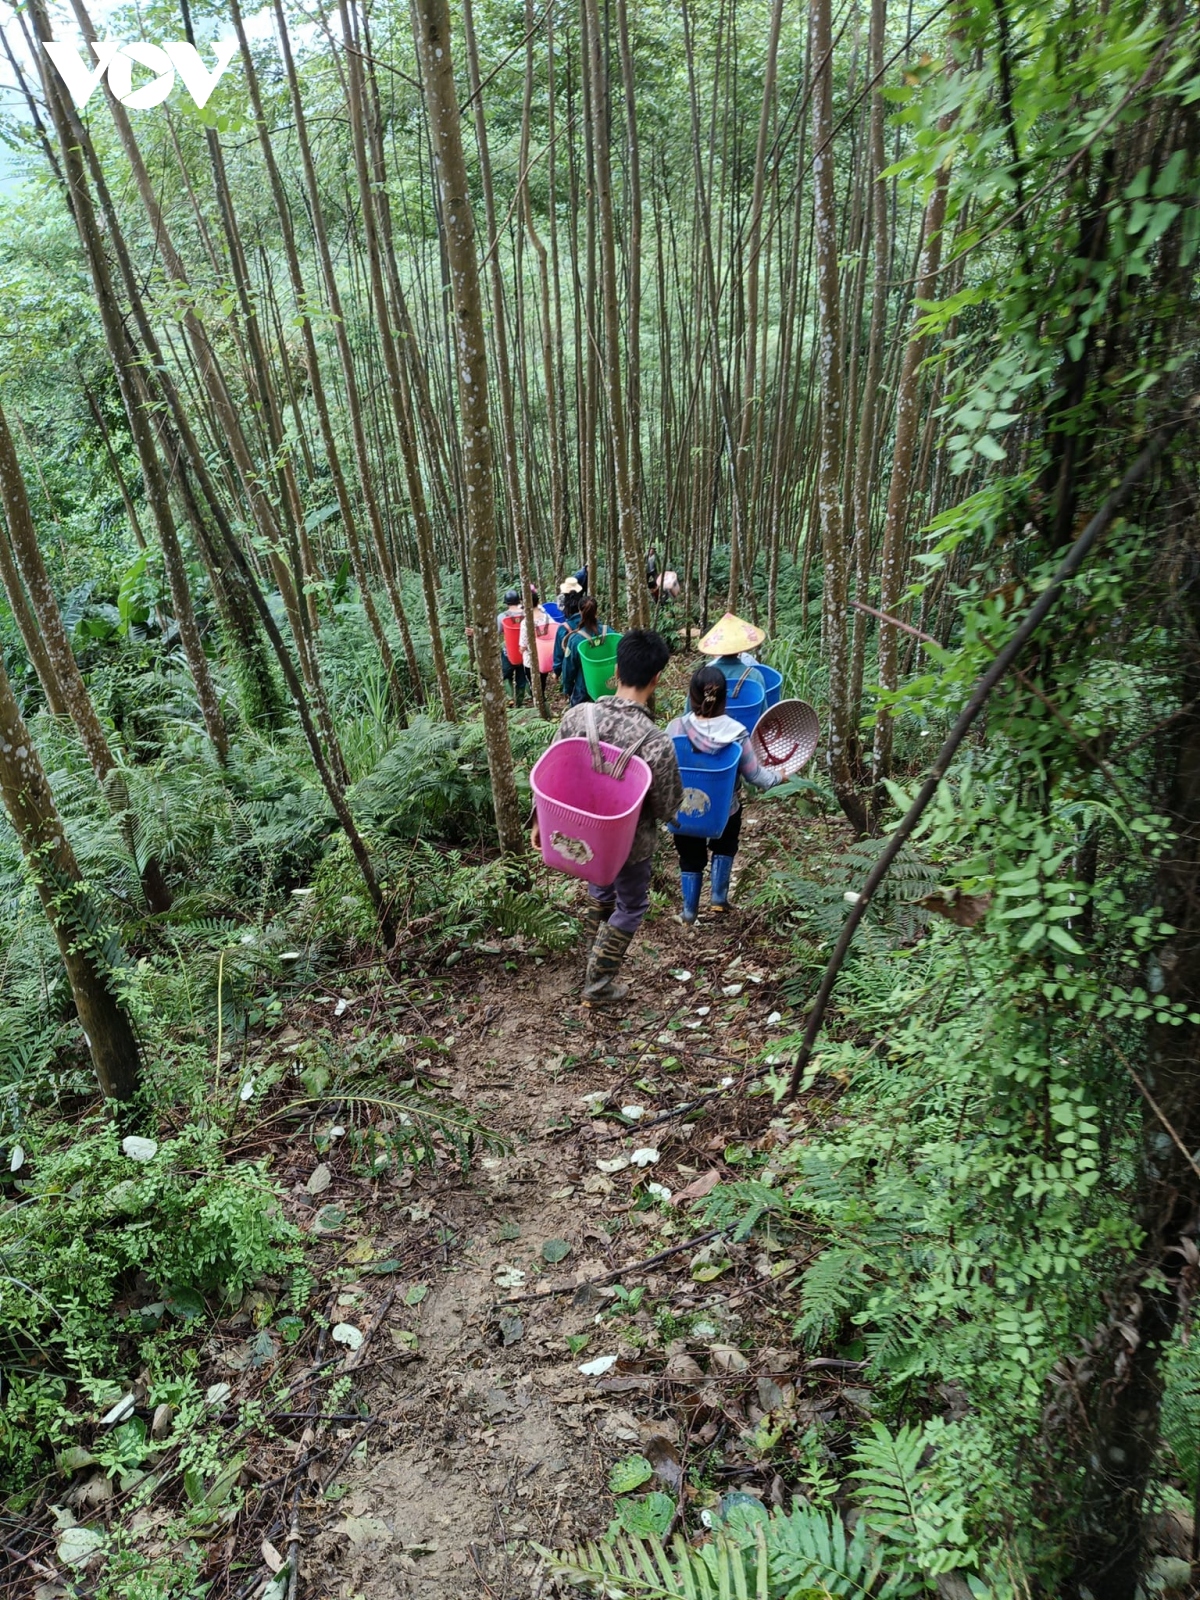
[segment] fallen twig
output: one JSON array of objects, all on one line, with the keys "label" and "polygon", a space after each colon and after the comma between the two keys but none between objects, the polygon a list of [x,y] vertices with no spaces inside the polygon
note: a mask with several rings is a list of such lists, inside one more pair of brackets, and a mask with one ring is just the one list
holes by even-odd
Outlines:
[{"label": "fallen twig", "polygon": [[573,1294],[580,1289],[605,1285],[612,1279],[640,1272],[684,1250],[704,1243],[719,1235],[730,1232],[736,1224],[729,1224],[724,1227],[714,1228],[700,1235],[673,1245],[644,1260],[617,1268],[596,1278],[493,1303],[492,1310],[502,1310],[510,1306],[542,1300],[565,1294]]}]

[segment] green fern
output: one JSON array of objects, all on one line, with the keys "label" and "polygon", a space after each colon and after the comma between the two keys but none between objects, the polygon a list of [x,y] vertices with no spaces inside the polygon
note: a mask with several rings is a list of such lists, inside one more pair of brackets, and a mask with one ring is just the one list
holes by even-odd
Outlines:
[{"label": "green fern", "polygon": [[875,1545],[861,1525],[850,1535],[839,1517],[802,1504],[789,1514],[767,1512],[761,1507],[744,1507],[715,1529],[710,1541],[696,1548],[677,1535],[668,1551],[657,1538],[641,1538],[627,1533],[585,1545],[579,1550],[554,1554],[536,1547],[549,1562],[556,1577],[606,1597],[651,1600],[889,1600],[915,1591],[912,1572],[889,1558]]},{"label": "green fern", "polygon": [[932,1577],[975,1564],[977,1558],[964,1529],[965,1503],[957,1486],[939,1481],[936,1450],[929,1449],[939,1429],[905,1425],[894,1435],[881,1422],[874,1422],[860,1439],[854,1454],[858,1499],[863,1508],[863,1524],[892,1549],[902,1553],[918,1571]]}]

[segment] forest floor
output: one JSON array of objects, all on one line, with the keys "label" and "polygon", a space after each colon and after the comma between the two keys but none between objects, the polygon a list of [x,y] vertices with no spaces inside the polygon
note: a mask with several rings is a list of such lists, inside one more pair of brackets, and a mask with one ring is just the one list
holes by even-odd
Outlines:
[{"label": "forest floor", "polygon": [[[693,930],[678,923],[674,852],[663,852],[652,910],[625,964],[634,989],[623,1013],[580,1014],[580,955],[540,956],[515,950],[472,956],[435,982],[362,974],[314,995],[307,1014],[293,1010],[275,1048],[311,1032],[352,1038],[398,1030],[410,1061],[417,1026],[426,1070],[505,1147],[477,1155],[464,1175],[450,1160],[380,1180],[356,1175],[347,1141],[277,1144],[273,1171],[291,1194],[292,1216],[311,1231],[333,1217],[334,1233],[313,1243],[312,1270],[323,1273],[330,1317],[359,1329],[365,1340],[324,1373],[328,1432],[303,1424],[305,1403],[252,1451],[257,1478],[295,1487],[265,1531],[263,1580],[297,1533],[305,1595],[315,1600],[523,1596],[543,1592],[546,1580],[533,1544],[556,1549],[603,1534],[615,1512],[607,1477],[615,1461],[641,1455],[656,1471],[641,1487],[702,1505],[742,1488],[778,1504],[784,1495],[758,1424],[785,1405],[827,1420],[863,1398],[839,1383],[841,1363],[819,1363],[801,1388],[789,1336],[802,1260],[795,1240],[739,1244],[711,1238],[692,1201],[822,1110],[811,1102],[789,1109],[749,1078],[774,1039],[795,1025],[779,982],[790,948],[767,912],[704,913]],[[839,824],[767,805],[749,813],[734,883],[819,844]],[[699,1116],[649,1123],[712,1089],[724,1089]],[[245,1521],[226,1547],[234,1565],[257,1560]],[[601,1374],[580,1370],[600,1357],[616,1357]],[[671,1202],[646,1190],[651,1182],[673,1191]]]}]

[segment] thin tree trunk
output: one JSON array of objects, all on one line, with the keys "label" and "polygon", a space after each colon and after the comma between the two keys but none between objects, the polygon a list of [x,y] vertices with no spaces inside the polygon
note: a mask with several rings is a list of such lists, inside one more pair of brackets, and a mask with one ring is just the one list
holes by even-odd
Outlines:
[{"label": "thin tree trunk", "polygon": [[486,348],[473,214],[471,209],[451,51],[451,32],[447,0],[413,0],[418,29],[422,83],[434,149],[442,223],[452,283],[467,522],[469,538],[473,616],[487,750],[500,847],[507,853],[522,853],[524,843],[500,671],[499,642],[492,608],[496,591],[496,527]]},{"label": "thin tree trunk", "polygon": [[588,21],[588,72],[593,136],[592,140],[601,263],[601,277],[604,317],[604,372],[620,545],[626,569],[627,610],[630,626],[645,627],[649,620],[649,598],[636,514],[629,436],[620,358],[620,318],[609,140],[608,86],[601,46],[598,0],[584,0]]},{"label": "thin tree trunk", "polygon": [[333,431],[297,249],[291,215],[267,125],[257,75],[238,0],[231,0],[231,15],[242,56],[260,145],[277,213],[304,346],[306,365],[324,451],[339,507],[352,566],[368,624],[383,663],[395,709],[403,719],[403,692],[392,651],[376,608],[362,554],[356,517]]},{"label": "thin tree trunk", "polygon": [[851,716],[847,639],[848,577],[841,495],[843,432],[843,407],[837,230],[834,184],[832,34],[829,0],[811,0],[814,87],[812,99],[814,228],[817,261],[818,357],[822,399],[819,429],[817,491],[822,533],[824,596],[823,617],[829,677],[830,723],[826,760],[834,792],[848,819],[859,833],[866,832],[870,818],[857,786],[857,739]]},{"label": "thin tree trunk", "polygon": [[[925,314],[922,305],[934,299],[941,262],[942,237],[949,178],[949,163],[940,168],[926,207],[921,255],[916,278],[911,325],[897,392],[894,443],[880,564],[880,611],[892,617],[901,599],[908,568],[907,528],[911,487],[920,420],[921,365],[928,348],[929,338],[919,330]],[[894,726],[890,708],[880,704],[876,718],[873,759],[875,781],[891,776]],[[897,687],[898,631],[891,623],[880,622],[878,640],[878,681],[883,692]]]},{"label": "thin tree trunk", "polygon": [[91,902],[51,793],[49,784],[0,659],[0,787],[8,817],[18,837],[30,876],[35,884],[48,920],[54,930],[100,1088],[106,1099],[131,1101],[138,1087],[141,1063],[133,1027],[112,986],[96,909]]}]

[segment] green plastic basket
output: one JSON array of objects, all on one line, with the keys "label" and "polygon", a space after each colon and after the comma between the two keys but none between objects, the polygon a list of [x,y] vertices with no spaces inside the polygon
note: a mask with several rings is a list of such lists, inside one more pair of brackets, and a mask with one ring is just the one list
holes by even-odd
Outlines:
[{"label": "green plastic basket", "polygon": [[597,639],[584,641],[578,647],[585,683],[590,697],[594,700],[614,692],[616,687],[615,674],[616,653],[621,634],[611,630]]}]

